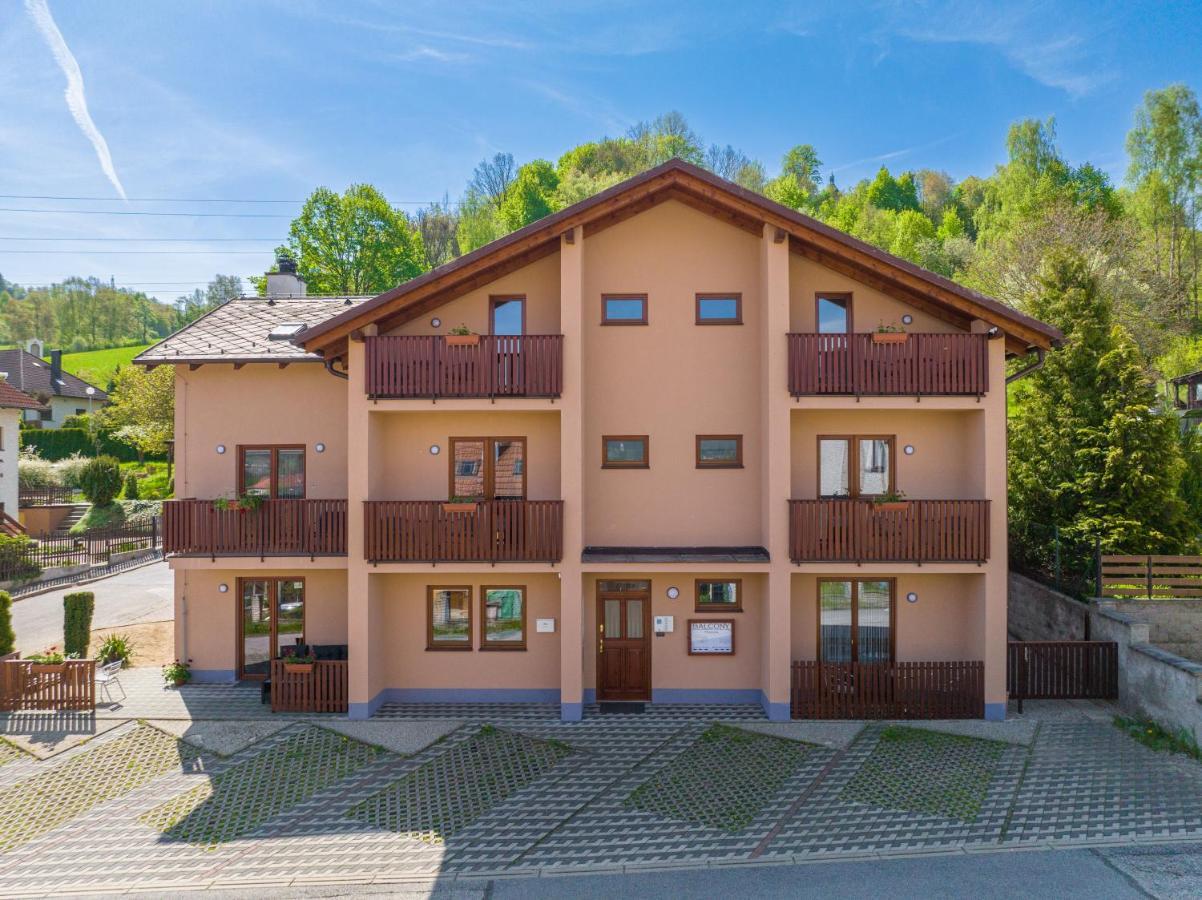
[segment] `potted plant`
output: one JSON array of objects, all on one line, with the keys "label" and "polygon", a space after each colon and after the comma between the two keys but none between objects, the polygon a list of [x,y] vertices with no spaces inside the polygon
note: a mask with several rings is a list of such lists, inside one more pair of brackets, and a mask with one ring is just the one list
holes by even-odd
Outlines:
[{"label": "potted plant", "polygon": [[442,503],[442,511],[449,513],[474,513],[478,505],[478,498],[458,496],[454,496],[448,501]]},{"label": "potted plant", "polygon": [[288,654],[283,657],[284,667],[285,674],[296,675],[309,675],[313,673],[316,661],[316,657],[310,654]]},{"label": "potted plant", "polygon": [[265,498],[260,494],[244,494],[233,499],[222,497],[213,501],[215,509],[223,511],[230,510],[257,511],[262,505]]},{"label": "potted plant", "polygon": [[449,346],[474,346],[478,345],[480,336],[469,329],[465,324],[461,324],[450,329],[446,338],[446,344]]},{"label": "potted plant", "polygon": [[27,661],[31,663],[31,672],[35,674],[61,674],[64,670],[65,657],[62,653],[57,651],[56,647],[52,647],[40,654],[34,654],[27,657]]},{"label": "potted plant", "polygon": [[872,342],[876,344],[883,344],[904,343],[909,338],[904,329],[895,325],[886,325],[882,323],[878,327],[876,331],[872,333],[871,338]]},{"label": "potted plant", "polygon": [[908,509],[910,504],[901,490],[891,489],[873,498],[873,502],[876,509],[883,511],[903,511]]},{"label": "potted plant", "polygon": [[177,661],[172,663],[167,664],[162,667],[162,674],[164,679],[167,684],[178,688],[190,681],[191,675],[189,664]]}]

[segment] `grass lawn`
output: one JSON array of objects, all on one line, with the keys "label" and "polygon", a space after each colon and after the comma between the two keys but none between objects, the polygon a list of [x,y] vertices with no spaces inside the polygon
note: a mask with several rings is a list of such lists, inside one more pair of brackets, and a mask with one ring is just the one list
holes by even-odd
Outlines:
[{"label": "grass lawn", "polygon": [[100,388],[106,388],[118,368],[129,363],[150,344],[64,354],[62,360],[64,370]]},{"label": "grass lawn", "polygon": [[168,487],[169,481],[166,462],[148,461],[140,465],[136,462],[121,463],[120,466],[123,483],[125,478],[132,473],[138,476],[139,498],[152,500],[159,499],[169,499]]}]

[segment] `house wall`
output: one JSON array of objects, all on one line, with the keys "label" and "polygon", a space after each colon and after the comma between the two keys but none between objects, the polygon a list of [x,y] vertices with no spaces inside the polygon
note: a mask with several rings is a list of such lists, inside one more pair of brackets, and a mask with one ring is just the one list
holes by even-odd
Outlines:
[{"label": "house wall", "polygon": [[[43,419],[37,410],[23,410],[24,416],[28,421],[40,423],[40,427],[46,429],[56,429],[62,427],[63,423],[68,417],[88,412],[89,402],[87,398],[53,396],[48,399],[46,405],[51,409],[51,418]],[[94,413],[107,404],[107,401],[92,400],[91,408]]]},{"label": "house wall", "polygon": [[0,408],[0,500],[6,513],[13,518],[18,518],[19,498],[18,469],[19,447],[19,427],[21,410],[15,409]]}]

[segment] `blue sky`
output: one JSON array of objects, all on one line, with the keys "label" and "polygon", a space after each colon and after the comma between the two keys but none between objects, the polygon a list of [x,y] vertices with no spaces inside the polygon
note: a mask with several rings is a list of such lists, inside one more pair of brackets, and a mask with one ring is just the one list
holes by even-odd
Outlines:
[{"label": "blue sky", "polygon": [[[22,283],[46,283],[72,274],[110,276],[169,300],[221,272],[244,275],[262,272],[299,204],[143,202],[139,198],[300,200],[316,185],[376,184],[394,202],[457,198],[478,160],[508,150],[520,161],[556,157],[574,143],[624,132],[631,124],[675,108],[707,142],[730,143],[775,170],[786,148],[811,142],[839,184],[848,185],[879,168],[942,168],[956,178],[988,174],[1003,157],[1006,128],[1017,118],[1056,116],[1062,150],[1073,162],[1091,161],[1120,182],[1125,168],[1124,139],[1143,91],[1181,80],[1202,92],[1202,7],[1197,3],[884,2],[858,3],[455,2],[167,0],[6,0],[0,17],[0,194],[80,196],[105,199],[65,201],[0,197],[0,274]],[[81,210],[187,213],[179,216],[83,215]],[[52,213],[9,212],[13,209],[54,209]],[[130,239],[183,238],[179,243]]]}]

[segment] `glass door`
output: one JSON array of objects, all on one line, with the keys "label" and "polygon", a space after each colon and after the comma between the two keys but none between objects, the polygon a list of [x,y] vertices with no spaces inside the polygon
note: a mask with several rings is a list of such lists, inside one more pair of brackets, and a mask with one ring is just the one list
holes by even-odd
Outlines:
[{"label": "glass door", "polygon": [[282,655],[285,649],[294,648],[304,643],[304,580],[285,578],[239,579],[239,678],[259,679],[269,677],[271,660]]},{"label": "glass door", "polygon": [[495,344],[495,365],[496,393],[501,394],[521,394],[524,389],[523,354],[523,337],[525,333],[526,301],[525,296],[493,296],[491,300],[491,330]]},{"label": "glass door", "polygon": [[893,583],[892,579],[870,580],[824,580],[819,580],[819,661],[829,663],[856,663],[881,664],[893,662]]}]

